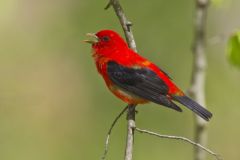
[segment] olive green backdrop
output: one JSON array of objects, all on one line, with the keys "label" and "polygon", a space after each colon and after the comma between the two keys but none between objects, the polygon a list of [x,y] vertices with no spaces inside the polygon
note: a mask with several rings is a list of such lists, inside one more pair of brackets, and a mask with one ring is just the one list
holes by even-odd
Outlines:
[{"label": "olive green backdrop", "polygon": [[[0,0],[0,7],[0,156],[0,160],[93,160],[100,159],[104,148],[106,133],[112,121],[125,105],[107,90],[102,79],[97,73],[92,59],[90,46],[81,42],[86,38],[84,33],[95,32],[102,29],[114,29],[123,35],[120,25],[112,9],[102,10],[108,1],[100,0]],[[240,129],[239,125],[240,119],[240,71],[228,64],[225,53],[226,38],[240,25],[239,16],[240,1],[234,0],[220,5],[209,7],[207,34],[208,33],[208,45],[207,54],[208,63],[206,89],[207,105],[214,115],[209,124],[209,147],[228,160],[240,160]],[[177,84],[184,90],[188,88],[190,80],[192,62],[191,45],[193,37],[194,0],[154,0],[148,1],[120,0],[128,17],[133,23],[133,29],[139,53],[153,61],[170,74]],[[185,109],[181,114],[154,104],[149,104],[138,107],[137,122],[138,127],[155,131],[165,134],[179,135],[193,138],[193,115],[190,111]],[[191,160],[193,156],[193,149],[191,145],[178,141],[162,139],[135,133],[134,160],[144,160],[148,159],[155,160],[163,159],[168,160]],[[126,132],[126,119],[122,117],[112,134],[108,158],[112,160],[123,160]],[[220,37],[220,41],[214,43],[212,42]],[[207,159],[213,159],[210,155]]]}]

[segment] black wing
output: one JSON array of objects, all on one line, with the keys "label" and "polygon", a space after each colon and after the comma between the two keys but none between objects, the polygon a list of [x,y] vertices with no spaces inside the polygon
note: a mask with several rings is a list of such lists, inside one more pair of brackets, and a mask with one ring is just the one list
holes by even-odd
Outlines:
[{"label": "black wing", "polygon": [[155,103],[160,104],[178,111],[182,111],[179,107],[168,99],[166,95],[167,95],[169,89],[168,87],[163,80],[158,77],[154,72],[146,68],[131,68],[120,65],[114,61],[110,61],[107,65],[107,73],[109,77],[115,84],[121,88],[142,98],[146,99]]}]

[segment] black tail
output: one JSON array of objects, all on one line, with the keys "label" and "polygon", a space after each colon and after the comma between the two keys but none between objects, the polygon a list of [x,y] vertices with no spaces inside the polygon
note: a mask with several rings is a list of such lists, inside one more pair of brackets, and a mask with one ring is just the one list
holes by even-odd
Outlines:
[{"label": "black tail", "polygon": [[210,121],[208,120],[212,117],[212,113],[210,112],[206,109],[200,105],[199,104],[188,97],[186,96],[175,96],[171,97],[174,98],[172,99],[180,103],[188,108],[201,117],[207,121]]}]

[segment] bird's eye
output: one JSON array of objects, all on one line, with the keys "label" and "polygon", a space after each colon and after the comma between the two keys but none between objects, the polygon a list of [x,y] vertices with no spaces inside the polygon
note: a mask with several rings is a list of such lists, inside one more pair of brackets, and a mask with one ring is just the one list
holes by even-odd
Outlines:
[{"label": "bird's eye", "polygon": [[106,42],[110,40],[111,39],[107,36],[105,36],[101,39]]}]

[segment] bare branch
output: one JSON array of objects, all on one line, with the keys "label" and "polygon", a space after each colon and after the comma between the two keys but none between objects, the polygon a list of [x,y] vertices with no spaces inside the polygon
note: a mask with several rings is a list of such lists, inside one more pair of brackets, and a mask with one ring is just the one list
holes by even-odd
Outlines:
[{"label": "bare branch", "polygon": [[105,147],[103,155],[101,159],[104,160],[105,160],[108,152],[108,149],[110,137],[112,130],[119,119],[126,111],[128,107],[127,105],[114,120],[112,124],[111,125],[111,126],[108,131],[105,143]]},{"label": "bare branch", "polygon": [[134,135],[134,129],[136,128],[135,123],[135,111],[136,113],[135,109],[136,105],[128,105],[128,111],[127,118],[128,122],[127,135],[127,139],[125,153],[125,160],[132,160],[133,149]]},{"label": "bare branch", "polygon": [[[124,31],[125,36],[129,47],[136,52],[137,52],[136,45],[131,29],[132,23],[127,19],[123,10],[118,0],[110,0],[105,9],[107,9],[111,6],[112,6],[117,16]],[[132,160],[133,144],[134,135],[135,121],[135,109],[136,105],[133,105],[129,104],[128,107],[128,114],[127,118],[128,122],[128,126],[127,131],[128,131],[127,136],[127,141],[125,151],[125,160]]]},{"label": "bare branch", "polygon": [[122,27],[123,28],[126,39],[129,46],[129,47],[135,51],[137,51],[136,46],[135,40],[134,39],[133,34],[131,30],[132,23],[129,21],[128,21],[122,8],[118,0],[110,0],[106,7],[104,8],[106,9],[110,7],[111,6],[112,6],[115,12],[118,17]]},{"label": "bare branch", "polygon": [[[195,0],[196,7],[196,11],[194,29],[194,37],[192,49],[193,55],[193,66],[191,84],[189,91],[190,96],[191,96],[201,105],[206,107],[205,98],[205,85],[206,63],[205,50],[206,46],[205,42],[206,32],[206,25],[207,11],[209,3],[209,0]],[[195,119],[195,140],[196,142],[204,145],[205,147],[207,144],[207,131],[206,122],[202,119],[196,116]],[[194,158],[196,160],[202,160],[206,159],[206,154],[201,149],[197,148],[195,149]]]},{"label": "bare branch", "polygon": [[[195,80],[201,79],[200,80],[200,85],[204,85],[205,69],[205,58],[203,54],[200,52],[203,52],[204,47],[204,43],[203,42],[205,34],[204,30],[205,12],[206,4],[204,3],[209,1],[207,0],[196,0],[197,2],[197,9],[199,6],[199,10],[197,10],[195,39],[194,44],[193,50],[194,54],[196,51],[196,57],[195,59],[193,68],[194,68],[193,72],[192,85],[191,89],[195,90]],[[218,160],[220,160],[219,156],[215,153],[199,144],[192,141],[184,137],[172,136],[166,135],[162,135],[152,132],[146,130],[138,129],[140,128],[135,128],[135,105],[128,105],[128,114],[127,118],[128,122],[128,130],[126,147],[125,154],[125,160],[132,160],[134,130],[136,130],[142,133],[146,133],[148,134],[157,136],[157,137],[173,139],[182,140],[191,144],[198,147],[195,148],[200,148],[204,150],[214,156]],[[105,8],[106,9],[107,9],[111,6],[112,6],[119,20],[124,31],[125,36],[129,47],[135,51],[137,52],[136,45],[131,29],[132,23],[128,21],[118,0],[110,0]],[[200,97],[200,101],[205,99],[204,98],[204,94],[199,96]],[[109,137],[107,137],[106,146],[108,146]],[[199,103],[204,105],[205,102],[203,100],[203,103]],[[195,73],[197,73],[197,77],[195,77]],[[105,147],[105,152],[107,149],[107,147]],[[201,124],[203,124],[202,122],[201,120]]]},{"label": "bare branch", "polygon": [[216,160],[222,160],[222,158],[220,156],[209,149],[205,147],[200,144],[193,141],[187,138],[179,136],[165,135],[164,135],[150,131],[138,128],[135,128],[135,130],[141,133],[145,133],[151,135],[161,138],[171,139],[184,141],[193,145],[196,147],[197,147],[207,152],[213,156],[214,156]]}]

